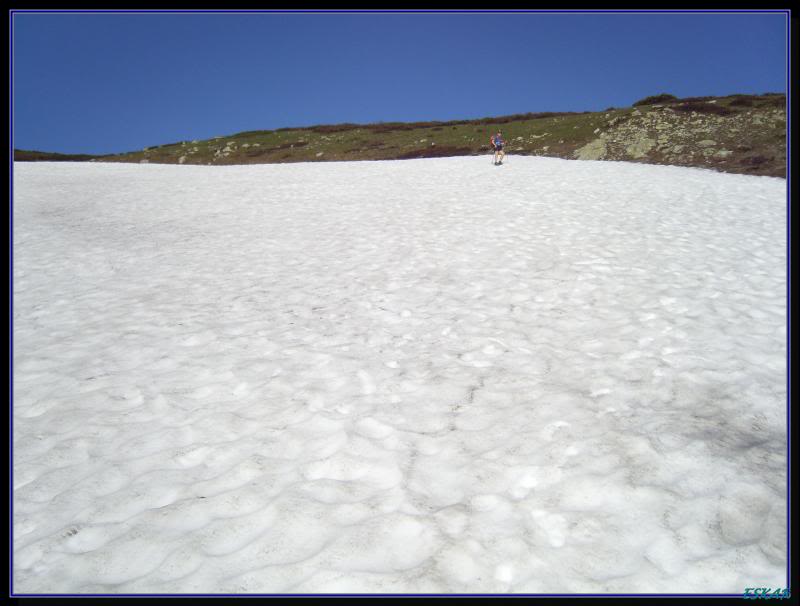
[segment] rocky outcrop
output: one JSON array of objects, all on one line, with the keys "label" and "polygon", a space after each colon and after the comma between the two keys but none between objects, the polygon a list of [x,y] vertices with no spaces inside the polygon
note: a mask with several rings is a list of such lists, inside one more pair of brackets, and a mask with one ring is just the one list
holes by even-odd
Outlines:
[{"label": "rocky outcrop", "polygon": [[634,139],[625,149],[626,154],[632,159],[637,159],[646,157],[649,151],[655,146],[656,142],[655,140],[644,135]]},{"label": "rocky outcrop", "polygon": [[607,149],[603,138],[597,138],[574,152],[574,156],[578,159],[583,160],[601,160],[605,158]]},{"label": "rocky outcrop", "polygon": [[727,113],[707,113],[679,110],[680,106],[664,106],[654,105],[643,110],[635,109],[627,114],[609,119],[599,132],[595,131],[597,138],[575,150],[572,157],[583,160],[616,160],[707,167],[730,172],[783,176],[785,167],[785,138],[786,118],[785,109],[778,107],[743,108]]}]

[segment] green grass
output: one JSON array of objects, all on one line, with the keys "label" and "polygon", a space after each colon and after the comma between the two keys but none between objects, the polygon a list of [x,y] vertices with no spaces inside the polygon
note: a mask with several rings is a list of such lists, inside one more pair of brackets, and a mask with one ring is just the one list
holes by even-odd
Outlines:
[{"label": "green grass", "polygon": [[[473,154],[488,153],[490,135],[500,130],[508,143],[507,149],[516,153],[531,154],[539,152],[544,148],[592,140],[595,130],[607,121],[606,114],[617,115],[630,110],[615,110],[608,112],[553,115],[533,118],[522,115],[506,121],[502,118],[467,121],[403,124],[399,123],[287,129],[272,131],[246,131],[229,136],[195,143],[181,142],[153,147],[145,150],[112,156],[111,161],[177,162],[182,156],[187,164],[224,164],[266,162],[389,159],[426,151],[435,155],[436,148],[458,150],[458,154]],[[222,155],[230,145],[228,156]]]}]

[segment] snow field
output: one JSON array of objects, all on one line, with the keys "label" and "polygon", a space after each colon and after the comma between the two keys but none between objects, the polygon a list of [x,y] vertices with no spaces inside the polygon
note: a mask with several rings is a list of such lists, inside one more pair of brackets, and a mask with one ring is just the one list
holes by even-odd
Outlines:
[{"label": "snow field", "polygon": [[750,586],[786,586],[786,229],[784,180],[673,167],[513,157],[500,168],[481,158],[219,167],[39,163],[14,166],[14,588],[16,592],[123,593],[268,593],[385,592],[488,593],[653,592],[740,593]]}]

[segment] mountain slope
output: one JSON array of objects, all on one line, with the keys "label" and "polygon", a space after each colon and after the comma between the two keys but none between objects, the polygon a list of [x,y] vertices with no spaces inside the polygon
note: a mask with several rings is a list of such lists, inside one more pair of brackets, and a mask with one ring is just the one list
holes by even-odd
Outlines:
[{"label": "mountain slope", "polygon": [[[378,160],[489,154],[488,140],[492,133],[501,130],[509,143],[507,150],[512,154],[546,156],[570,159],[613,160],[712,168],[719,171],[784,177],[786,160],[786,97],[780,94],[675,99],[668,96],[652,97],[661,101],[621,109],[611,108],[603,112],[522,114],[476,120],[418,123],[345,124],[246,132],[204,140],[186,141],[151,147],[138,151],[95,158],[95,161],[219,165],[354,160]],[[32,159],[18,152],[16,160]]]}]

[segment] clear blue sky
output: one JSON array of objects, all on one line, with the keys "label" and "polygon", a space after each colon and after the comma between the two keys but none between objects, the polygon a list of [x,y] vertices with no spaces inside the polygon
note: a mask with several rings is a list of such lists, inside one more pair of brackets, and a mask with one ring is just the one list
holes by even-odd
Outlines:
[{"label": "clear blue sky", "polygon": [[666,92],[682,97],[787,91],[787,16],[783,14],[584,14],[278,14],[272,13],[226,14],[59,14],[15,12],[12,18],[14,148],[72,153],[111,153],[140,149],[147,146],[262,129],[344,122],[447,120],[541,111],[584,111],[626,106],[648,95]]}]

